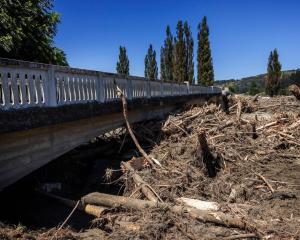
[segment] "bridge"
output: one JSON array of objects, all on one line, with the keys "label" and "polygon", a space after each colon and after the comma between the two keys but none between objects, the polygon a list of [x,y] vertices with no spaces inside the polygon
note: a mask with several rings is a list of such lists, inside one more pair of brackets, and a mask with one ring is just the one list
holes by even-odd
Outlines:
[{"label": "bridge", "polygon": [[136,122],[156,118],[168,113],[176,108],[185,104],[202,103],[212,99],[218,102],[221,90],[215,87],[206,87],[184,83],[154,81],[140,77],[119,75],[110,73],[29,62],[0,58],[0,190],[16,181],[61,155],[86,142],[104,133],[117,128],[123,125],[122,107],[115,91],[116,85],[123,90],[128,101],[129,117],[130,122]]}]

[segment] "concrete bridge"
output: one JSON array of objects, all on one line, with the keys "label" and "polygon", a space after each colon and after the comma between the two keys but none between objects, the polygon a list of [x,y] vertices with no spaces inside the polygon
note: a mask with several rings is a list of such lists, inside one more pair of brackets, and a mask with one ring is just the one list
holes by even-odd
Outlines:
[{"label": "concrete bridge", "polygon": [[61,155],[101,134],[122,126],[124,122],[121,111],[121,104],[115,93],[115,85],[119,86],[125,93],[128,100],[129,114],[131,123],[161,116],[184,104],[205,102],[210,99],[218,100],[222,92],[219,88],[171,82],[153,81],[144,78],[80,69],[0,58],[0,190]]}]

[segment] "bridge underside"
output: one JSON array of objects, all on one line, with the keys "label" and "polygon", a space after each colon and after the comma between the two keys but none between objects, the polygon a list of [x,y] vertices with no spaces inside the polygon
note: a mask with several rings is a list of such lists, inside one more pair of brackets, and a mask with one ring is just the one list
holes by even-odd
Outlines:
[{"label": "bridge underside", "polygon": [[[122,114],[121,103],[118,101],[104,104],[94,103],[78,105],[72,105],[53,108],[37,108],[0,112],[0,190],[32,172],[54,159],[80,145],[104,133],[124,125],[124,120]],[[130,122],[137,122],[160,117],[185,104],[202,104],[207,100],[216,101],[220,100],[218,96],[192,96],[161,98],[146,100],[145,99],[128,103]]]}]

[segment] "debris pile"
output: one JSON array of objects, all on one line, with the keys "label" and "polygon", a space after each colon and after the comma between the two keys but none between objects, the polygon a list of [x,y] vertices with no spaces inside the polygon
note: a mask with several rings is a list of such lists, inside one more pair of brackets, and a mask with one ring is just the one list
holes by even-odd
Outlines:
[{"label": "debris pile", "polygon": [[[141,230],[146,228],[150,231],[149,226],[163,224],[157,217],[158,213],[168,216],[168,220],[164,219],[166,225],[163,234],[162,239],[213,239],[225,237],[233,237],[237,234],[251,234],[247,237],[271,239],[296,239],[300,233],[300,194],[300,104],[292,97],[253,97],[237,96],[230,99],[229,113],[227,114],[218,106],[212,104],[201,107],[196,107],[170,116],[162,125],[162,130],[164,137],[149,153],[149,157],[156,163],[154,167],[149,165],[137,164],[145,161],[144,157],[134,158],[130,161],[122,164],[124,173],[122,178],[124,186],[124,196],[132,199],[145,199],[156,203],[155,214],[153,209],[140,209],[138,216],[143,216],[144,221],[138,225],[140,231],[124,231],[131,237],[137,236],[144,237]],[[199,219],[190,213],[190,207],[199,209],[206,204],[213,204],[217,209],[204,209],[215,216],[223,213],[224,218],[217,223],[212,219]],[[137,217],[137,209],[133,212],[118,212],[117,216]],[[120,230],[116,230],[120,227],[109,222],[111,236]],[[172,211],[173,206],[182,206],[182,214]],[[239,222],[234,227],[230,227],[229,219]],[[132,209],[120,204],[121,208]],[[178,224],[182,227],[183,231],[178,230]]]},{"label": "debris pile", "polygon": [[[109,180],[122,186],[122,197],[100,193],[92,193],[82,197],[80,209],[96,216],[91,229],[81,233],[72,233],[73,238],[108,239],[299,239],[300,233],[300,104],[294,97],[284,96],[270,98],[258,96],[253,97],[241,96],[234,96],[229,99],[229,112],[224,112],[221,107],[214,104],[205,105],[201,107],[196,106],[170,115],[164,122],[150,122],[135,126],[130,134],[138,137],[134,141],[141,155],[121,163],[122,176],[114,179],[114,171],[108,169]],[[139,145],[137,141],[148,142],[151,147]],[[124,114],[126,119],[128,113],[125,109]]]}]

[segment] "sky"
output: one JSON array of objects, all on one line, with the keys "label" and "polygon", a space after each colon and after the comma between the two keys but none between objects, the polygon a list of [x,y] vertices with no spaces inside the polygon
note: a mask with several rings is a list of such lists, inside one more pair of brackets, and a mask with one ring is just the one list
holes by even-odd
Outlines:
[{"label": "sky", "polygon": [[[163,44],[166,26],[170,25],[174,36],[177,20],[186,20],[190,24],[195,43],[197,47],[197,27],[203,16],[207,16],[210,33],[210,38],[215,74],[215,79],[219,80],[251,76],[266,72],[267,61],[270,51],[277,47],[283,70],[300,68],[300,0],[173,0],[54,0],[54,10],[60,14],[61,20],[55,40],[55,44],[66,52],[68,61],[71,67],[75,67],[110,72],[116,72],[116,62],[118,61],[119,47],[121,45],[126,47],[130,63],[130,75],[144,76],[144,58],[150,43],[152,44],[157,53],[157,60],[159,65],[160,48]],[[194,53],[196,61],[196,47]]]}]

